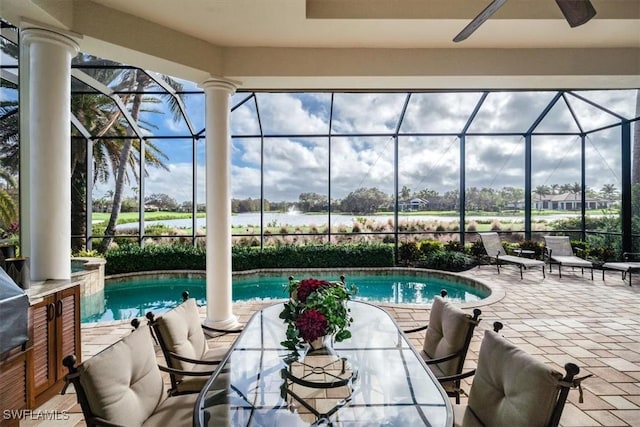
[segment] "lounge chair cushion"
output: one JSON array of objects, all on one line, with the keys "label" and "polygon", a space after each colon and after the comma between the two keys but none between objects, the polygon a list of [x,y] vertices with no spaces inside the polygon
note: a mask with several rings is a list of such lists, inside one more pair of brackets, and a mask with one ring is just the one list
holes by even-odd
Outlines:
[{"label": "lounge chair cushion", "polygon": [[[175,353],[188,358],[200,360],[204,358],[209,349],[207,345],[206,338],[201,326],[201,321],[195,299],[191,298],[185,301],[180,305],[157,318],[157,326],[168,351]],[[195,365],[195,364],[174,359],[171,366],[181,370],[190,371],[199,369],[204,370],[210,370],[215,367],[209,366]]]},{"label": "lounge chair cushion", "polygon": [[468,405],[471,410],[484,425],[497,427],[504,426],[513,426],[542,427],[547,425],[553,411],[557,398],[562,374],[550,368],[492,331],[486,330],[479,354],[477,370],[469,394]]},{"label": "lounge chair cushion", "polygon": [[[425,360],[443,357],[461,351],[465,345],[465,341],[468,330],[471,325],[469,316],[463,311],[439,296],[436,296],[431,307],[430,317],[423,344],[423,348],[421,354]],[[460,359],[455,357],[454,359],[437,364],[429,365],[436,376],[445,376],[457,374],[457,369]]]},{"label": "lounge chair cushion", "polygon": [[148,326],[144,325],[129,335],[86,361],[77,368],[80,374],[80,382],[85,391],[91,411],[97,416],[119,425],[141,425],[166,398],[162,377],[157,365],[154,347]]}]

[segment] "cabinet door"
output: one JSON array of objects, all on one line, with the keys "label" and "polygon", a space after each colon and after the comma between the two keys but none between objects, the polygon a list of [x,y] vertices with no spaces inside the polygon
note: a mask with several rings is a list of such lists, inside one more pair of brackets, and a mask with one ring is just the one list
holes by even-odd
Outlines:
[{"label": "cabinet door", "polygon": [[78,365],[81,361],[80,336],[80,301],[79,287],[75,286],[64,290],[57,293],[56,308],[56,332],[58,356],[56,364],[59,379],[64,377],[68,370],[61,364],[64,357],[71,354],[76,355]]},{"label": "cabinet door", "polygon": [[33,396],[37,395],[48,388],[57,381],[57,370],[55,365],[55,361],[57,357],[55,353],[55,304],[56,298],[54,294],[43,298],[45,299],[41,302],[30,307],[30,318],[32,335],[33,373],[32,384],[34,388]]}]

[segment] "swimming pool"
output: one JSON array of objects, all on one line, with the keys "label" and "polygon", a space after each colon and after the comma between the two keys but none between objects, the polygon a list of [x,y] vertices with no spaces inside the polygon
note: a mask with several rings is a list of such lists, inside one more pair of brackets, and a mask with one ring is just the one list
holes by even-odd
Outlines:
[{"label": "swimming pool", "polygon": [[[120,320],[143,316],[147,312],[161,313],[177,305],[181,300],[181,295],[185,290],[201,304],[206,304],[205,277],[171,277],[164,274],[154,277],[144,276],[119,279],[117,283],[112,283],[108,280],[103,295],[97,296],[104,299],[104,307],[91,315],[83,316],[82,322],[87,323]],[[486,297],[491,293],[488,288],[471,283],[463,283],[453,275],[418,273],[391,270],[383,273],[350,272],[346,278],[347,285],[355,285],[358,289],[355,299],[377,303],[404,304],[430,304],[434,296],[439,294],[442,288],[448,291],[448,298],[456,302],[474,302]],[[263,273],[233,276],[233,300],[246,302],[272,300],[281,300],[289,297],[286,288],[288,274],[280,274],[270,275]],[[305,275],[335,281],[338,277],[333,273]]]}]

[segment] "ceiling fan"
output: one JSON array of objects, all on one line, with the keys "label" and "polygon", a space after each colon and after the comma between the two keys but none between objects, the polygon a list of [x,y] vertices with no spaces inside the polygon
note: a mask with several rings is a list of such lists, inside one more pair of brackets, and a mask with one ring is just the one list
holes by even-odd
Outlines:
[{"label": "ceiling fan", "polygon": [[[575,27],[583,24],[587,22],[596,15],[596,11],[590,0],[555,0],[562,12],[565,18],[571,27]],[[455,42],[463,41],[467,38],[481,25],[501,7],[505,4],[507,0],[493,0],[489,5],[466,26],[453,40]]]}]

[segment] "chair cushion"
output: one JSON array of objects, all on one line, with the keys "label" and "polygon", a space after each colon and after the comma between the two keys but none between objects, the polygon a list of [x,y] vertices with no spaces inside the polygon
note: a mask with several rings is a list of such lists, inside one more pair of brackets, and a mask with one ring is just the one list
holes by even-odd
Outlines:
[{"label": "chair cushion", "polygon": [[[423,356],[426,360],[443,357],[460,351],[464,346],[469,327],[471,326],[470,317],[464,312],[439,296],[435,296],[431,309],[429,323],[423,344]],[[458,373],[459,357],[454,359],[437,364],[437,368],[446,376]]]},{"label": "chair cushion", "polygon": [[80,375],[80,383],[84,389],[92,412],[97,416],[119,425],[141,425],[166,398],[161,374],[158,368],[153,344],[148,326],[142,325],[132,333],[96,355],[90,358],[78,367]]},{"label": "chair cushion", "polygon": [[186,394],[188,395],[172,396],[164,400],[157,409],[155,413],[141,425],[145,427],[157,426],[162,427],[169,427],[192,426],[193,422],[193,416],[195,404],[198,394]]},{"label": "chair cushion", "polygon": [[475,415],[470,409],[467,405],[453,405],[453,409],[454,427],[486,427]]},{"label": "chair cushion", "polygon": [[[205,336],[201,326],[201,321],[195,299],[190,298],[175,308],[157,318],[157,328],[168,350],[169,351],[188,358],[200,360],[204,357],[208,350]],[[186,362],[173,359],[170,366],[178,369],[187,371],[196,369],[193,363]],[[211,367],[205,369],[213,369]]]},{"label": "chair cushion", "polygon": [[544,426],[548,423],[557,399],[562,374],[552,369],[501,337],[495,332],[487,330],[481,345],[476,373],[469,393],[468,406],[483,424],[493,426],[525,426],[529,427]]}]

